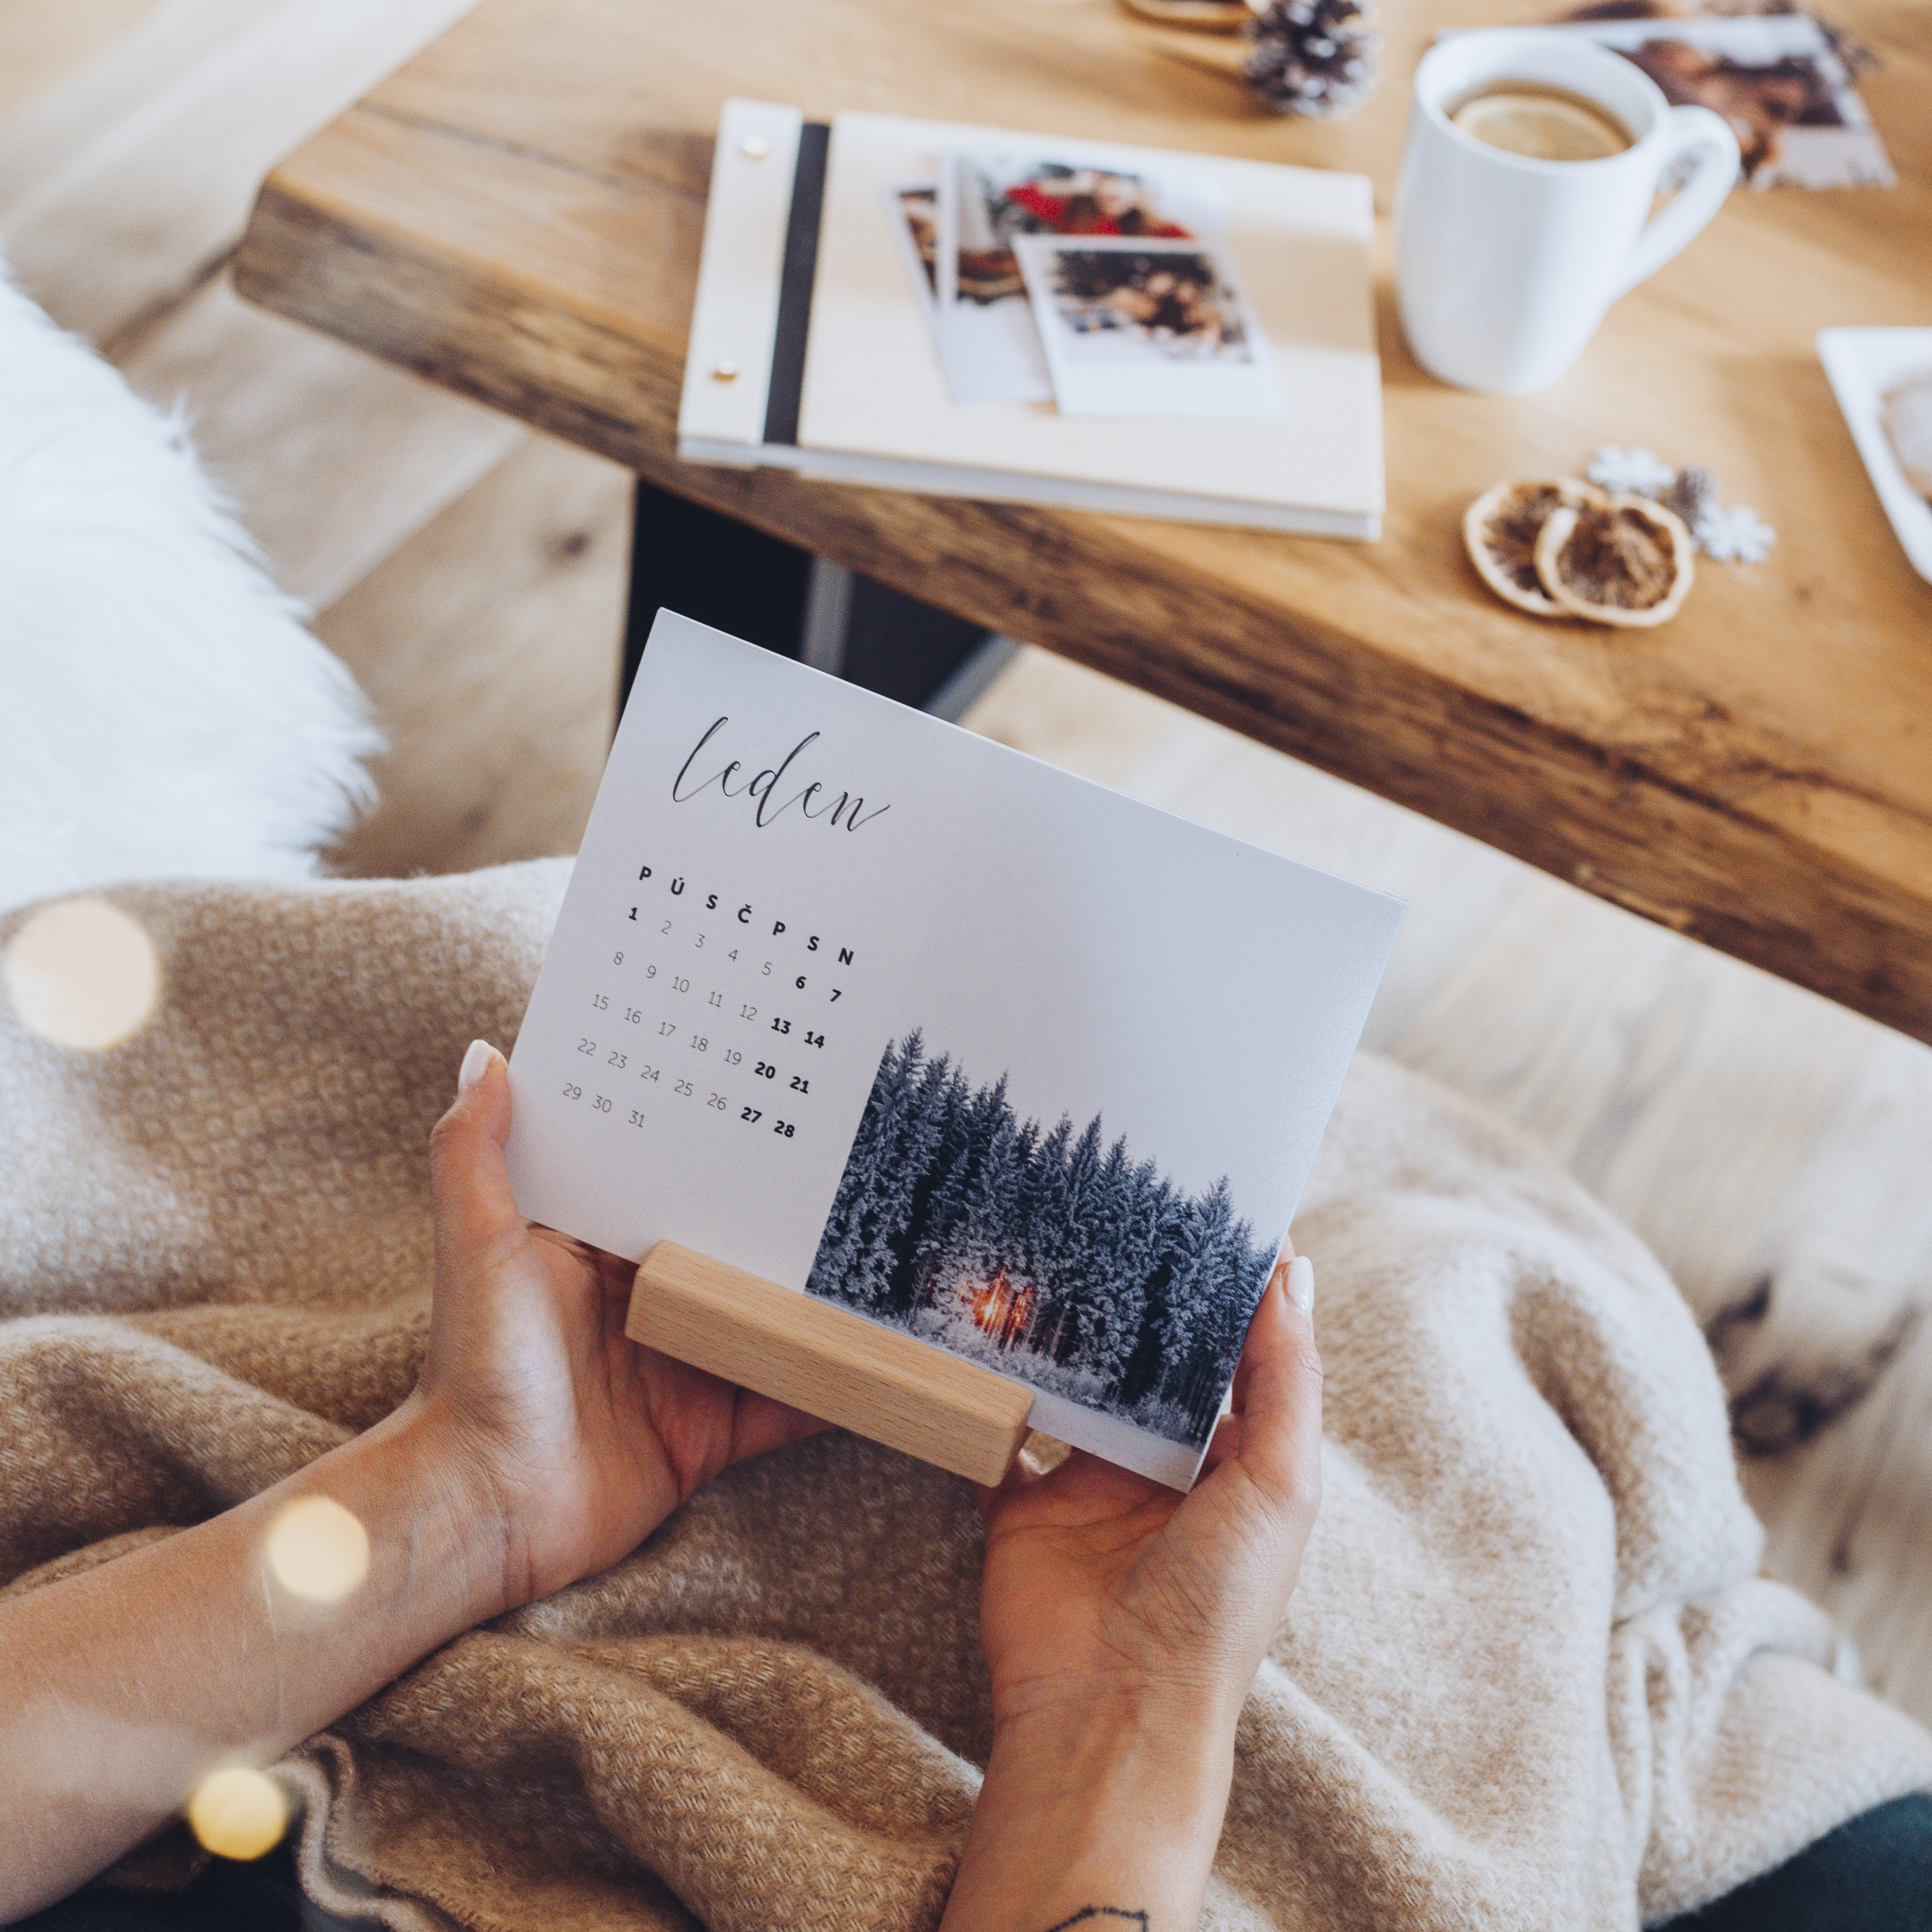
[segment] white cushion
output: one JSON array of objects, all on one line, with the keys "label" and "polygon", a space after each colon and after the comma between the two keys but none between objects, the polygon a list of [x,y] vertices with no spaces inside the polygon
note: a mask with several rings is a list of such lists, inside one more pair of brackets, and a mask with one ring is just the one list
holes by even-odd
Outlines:
[{"label": "white cushion", "polygon": [[198,463],[183,418],[141,400],[87,343],[60,331],[8,278],[0,262],[0,908],[118,880],[176,876],[286,880],[315,874],[317,852],[374,794],[360,760],[381,748],[362,696],[346,668],[303,628],[302,608],[272,584],[254,545]]}]

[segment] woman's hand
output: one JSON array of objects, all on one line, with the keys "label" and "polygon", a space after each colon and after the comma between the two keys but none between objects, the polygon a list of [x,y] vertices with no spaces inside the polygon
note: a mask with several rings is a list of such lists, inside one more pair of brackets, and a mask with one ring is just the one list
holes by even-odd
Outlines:
[{"label": "woman's hand", "polygon": [[[217,1766],[266,1763],[375,1693],[424,1654],[482,1619],[610,1564],[724,1464],[823,1426],[632,1345],[622,1334],[632,1269],[524,1221],[515,1210],[502,1156],[511,1100],[502,1058],[479,1042],[464,1060],[458,1096],[433,1138],[437,1267],[428,1357],[417,1390],[394,1414],[278,1484],[223,1514],[85,1572],[0,1602],[0,1921],[51,1903],[166,1822]],[[294,1506],[326,1498],[334,1522],[352,1519],[351,1544],[332,1543],[328,1587],[290,1581],[273,1547]]]},{"label": "woman's hand", "polygon": [[992,1682],[996,1733],[985,1782],[945,1918],[945,1932],[1046,1927],[1088,1918],[1163,1929],[1195,1926],[1227,1798],[1238,1714],[1292,1593],[1319,1498],[1320,1372],[1311,1324],[1312,1270],[1288,1250],[1277,1265],[1252,1322],[1234,1384],[1233,1412],[1216,1429],[1202,1478],[1186,1497],[1077,1451],[1044,1477],[1016,1472],[984,1498],[988,1532],[980,1625]]},{"label": "woman's hand", "polygon": [[527,1226],[514,1207],[502,1154],[512,1111],[506,1065],[500,1053],[479,1040],[464,1059],[457,1099],[432,1136],[436,1279],[428,1354],[411,1408],[438,1443],[484,1524],[501,1526],[503,1608],[529,1600],[607,1567],[632,1550],[697,1487],[731,1462],[809,1433],[823,1424],[629,1342],[623,1332],[634,1268],[548,1229]]},{"label": "woman's hand", "polygon": [[1284,1611],[1319,1502],[1320,1370],[1309,1312],[1291,1296],[1291,1268],[1312,1303],[1312,1270],[1288,1251],[1278,1264],[1253,1320],[1234,1385],[1234,1410],[1216,1428],[1199,1481],[1185,1496],[1078,1450],[1044,1477],[1018,1469],[985,1500],[988,1540],[980,1620],[998,1720],[1152,1693],[1238,1708]]}]

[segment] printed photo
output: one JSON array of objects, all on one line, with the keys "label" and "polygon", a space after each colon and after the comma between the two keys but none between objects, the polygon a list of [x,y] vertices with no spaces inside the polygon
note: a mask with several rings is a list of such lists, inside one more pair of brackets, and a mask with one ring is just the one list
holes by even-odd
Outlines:
[{"label": "printed photo", "polygon": [[940,348],[937,320],[938,184],[934,179],[890,184],[882,190],[884,210],[915,299],[938,354]]},{"label": "printed photo", "polygon": [[1177,218],[1188,191],[1135,172],[1037,159],[1022,162],[965,154],[957,160],[960,208],[956,275],[957,298],[982,304],[1025,293],[1010,244],[1015,236],[1034,234],[1176,239],[1198,238],[1198,230]]},{"label": "printed photo", "polygon": [[982,1082],[943,1052],[932,1058],[918,1029],[886,1046],[808,1281],[808,1292],[1081,1406],[1197,1452],[1207,1444],[1274,1255],[1238,1212],[1225,1177],[1192,1193],[1121,1135],[1108,1140],[1097,1114],[1079,1127],[1064,1114],[1052,1126],[1019,1116],[1009,1100],[1007,1075]]},{"label": "printed photo", "polygon": [[1582,33],[1621,53],[1649,75],[1673,104],[1706,106],[1723,116],[1738,138],[1744,179],[1755,189],[1786,184],[1811,188],[1893,184],[1896,177],[1856,88],[1840,44],[1816,20],[1803,14],[1770,14],[1670,18],[1660,0],[1599,0],[1565,15],[1566,31]]},{"label": "printed photo", "polygon": [[939,198],[938,289],[942,359],[956,401],[1046,401],[1054,393],[1013,243],[1024,236],[1077,236],[1117,239],[1214,240],[1221,233],[1222,192],[1212,177],[1184,173],[1158,174],[1074,158],[970,152],[949,157],[942,172]]},{"label": "printed photo", "polygon": [[1034,314],[1060,409],[1069,415],[1258,417],[1279,412],[1280,404],[1262,334],[1225,251],[1202,244],[1095,238],[1072,244],[1056,238],[1016,238],[1013,244],[1032,296]]},{"label": "printed photo", "polygon": [[897,184],[884,190],[887,210],[916,292],[928,311],[938,295],[938,182],[931,179]]}]

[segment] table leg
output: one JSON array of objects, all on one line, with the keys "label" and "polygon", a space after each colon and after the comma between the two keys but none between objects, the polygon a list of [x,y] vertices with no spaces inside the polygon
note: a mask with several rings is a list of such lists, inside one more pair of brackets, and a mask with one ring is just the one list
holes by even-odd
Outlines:
[{"label": "table leg", "polygon": [[1008,640],[639,478],[635,487],[632,560],[619,707],[627,697],[652,623],[659,608],[668,608],[896,699],[956,719],[1017,648]]}]

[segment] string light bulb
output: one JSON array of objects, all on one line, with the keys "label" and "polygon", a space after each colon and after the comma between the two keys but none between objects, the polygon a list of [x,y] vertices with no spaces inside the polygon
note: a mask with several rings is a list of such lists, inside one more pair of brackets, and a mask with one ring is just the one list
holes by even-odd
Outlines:
[{"label": "string light bulb", "polygon": [[280,1841],[289,1822],[289,1805],[281,1788],[260,1770],[238,1766],[218,1769],[200,1783],[187,1806],[188,1822],[197,1841],[209,1852],[240,1862],[260,1858]]},{"label": "string light bulb", "polygon": [[279,1512],[268,1533],[265,1554],[270,1570],[285,1589],[305,1601],[327,1604],[342,1601],[366,1580],[370,1564],[370,1545],[366,1530],[355,1514],[328,1496],[311,1496],[297,1498]]},{"label": "string light bulb", "polygon": [[98,1052],[118,1046],[140,1030],[158,1006],[161,979],[158,955],[148,932],[130,915],[102,898],[87,894],[44,906],[26,920],[7,948],[3,970],[6,991],[22,1023],[28,1030],[56,1046]]}]

